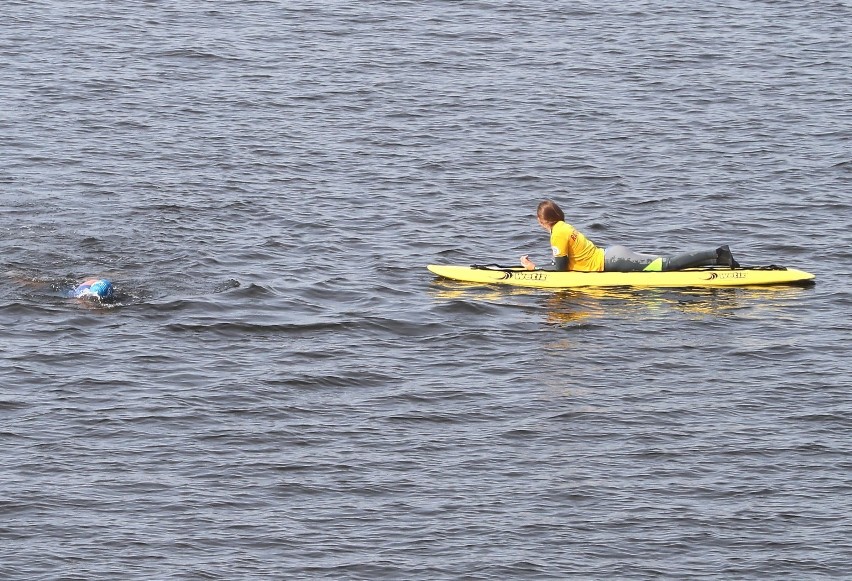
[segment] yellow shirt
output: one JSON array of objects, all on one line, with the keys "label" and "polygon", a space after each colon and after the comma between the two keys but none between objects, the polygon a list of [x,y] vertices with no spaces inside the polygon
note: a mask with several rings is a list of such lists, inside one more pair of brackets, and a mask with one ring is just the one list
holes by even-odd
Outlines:
[{"label": "yellow shirt", "polygon": [[572,226],[560,220],[552,228],[550,241],[554,257],[568,256],[568,270],[599,272],[604,271],[604,250],[597,247],[582,234]]}]

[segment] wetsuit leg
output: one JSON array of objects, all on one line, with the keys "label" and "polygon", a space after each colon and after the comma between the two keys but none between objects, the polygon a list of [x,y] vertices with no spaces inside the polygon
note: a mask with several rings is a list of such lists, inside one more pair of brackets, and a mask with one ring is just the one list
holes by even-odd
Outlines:
[{"label": "wetsuit leg", "polygon": [[605,251],[604,271],[615,272],[658,271],[671,271],[694,267],[722,264],[729,265],[729,262],[719,262],[720,255],[718,250],[712,250],[680,254],[671,256],[665,256],[637,253],[620,245],[608,247]]},{"label": "wetsuit leg", "polygon": [[667,271],[671,271],[694,267],[717,265],[717,251],[714,250],[680,254],[669,257],[663,261],[663,266],[662,270]]},{"label": "wetsuit leg", "polygon": [[[632,272],[645,270],[651,265],[657,262],[662,262],[662,258],[658,255],[654,255],[638,253],[620,245],[605,248],[604,267],[604,272]],[[657,268],[653,270],[661,270],[661,268]]]}]

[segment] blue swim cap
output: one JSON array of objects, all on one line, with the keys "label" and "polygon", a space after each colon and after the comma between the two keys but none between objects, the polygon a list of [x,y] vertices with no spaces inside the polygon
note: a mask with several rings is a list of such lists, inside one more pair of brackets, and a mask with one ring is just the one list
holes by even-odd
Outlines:
[{"label": "blue swim cap", "polygon": [[109,280],[104,279],[100,279],[94,283],[90,286],[90,291],[95,294],[102,299],[107,299],[113,297],[113,286]]}]

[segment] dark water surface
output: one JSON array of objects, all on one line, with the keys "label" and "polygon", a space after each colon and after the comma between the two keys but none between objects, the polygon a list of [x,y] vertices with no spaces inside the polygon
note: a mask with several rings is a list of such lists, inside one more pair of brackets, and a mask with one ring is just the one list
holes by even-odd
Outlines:
[{"label": "dark water surface", "polygon": [[[852,567],[852,365],[848,356],[852,227],[852,5],[846,1],[684,3],[523,1],[518,2],[26,1],[5,1],[0,29],[0,177],[2,251],[0,405],[0,577],[7,579],[511,579],[847,579]],[[468,286],[434,280],[426,263],[514,262],[523,252],[544,261],[549,247],[532,214],[543,197],[558,199],[576,225],[600,245],[619,243],[641,250],[686,250],[729,243],[740,263],[792,265],[818,274],[811,288],[544,292]],[[103,307],[61,298],[61,289],[91,275],[113,278],[120,298]]]}]

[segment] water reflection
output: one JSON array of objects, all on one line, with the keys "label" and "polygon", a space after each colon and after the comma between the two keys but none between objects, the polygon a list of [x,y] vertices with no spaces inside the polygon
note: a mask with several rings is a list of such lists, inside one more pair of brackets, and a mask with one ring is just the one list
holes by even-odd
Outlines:
[{"label": "water reflection", "polygon": [[437,299],[450,300],[459,299],[497,303],[526,296],[544,310],[547,323],[557,325],[574,325],[606,318],[658,318],[676,314],[690,318],[723,317],[731,316],[733,312],[751,308],[780,309],[809,291],[807,287],[791,286],[723,287],[673,289],[623,288],[594,288],[588,287],[555,291],[517,287],[472,284],[439,280],[434,282],[432,295]]}]

